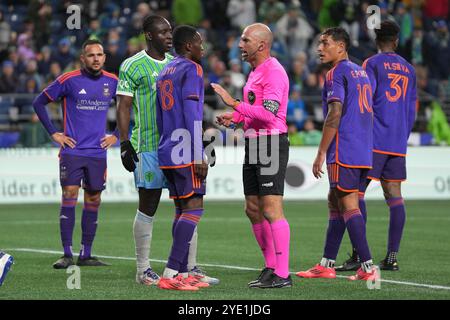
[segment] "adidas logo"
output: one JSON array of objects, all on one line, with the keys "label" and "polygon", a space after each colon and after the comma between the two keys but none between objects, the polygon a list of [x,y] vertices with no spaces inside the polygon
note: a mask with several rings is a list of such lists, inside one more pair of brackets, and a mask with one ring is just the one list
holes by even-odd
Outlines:
[{"label": "adidas logo", "polygon": [[159,75],[155,70],[152,75],[154,77],[158,77]]},{"label": "adidas logo", "polygon": [[84,88],[80,90],[78,94],[87,94],[87,93]]}]

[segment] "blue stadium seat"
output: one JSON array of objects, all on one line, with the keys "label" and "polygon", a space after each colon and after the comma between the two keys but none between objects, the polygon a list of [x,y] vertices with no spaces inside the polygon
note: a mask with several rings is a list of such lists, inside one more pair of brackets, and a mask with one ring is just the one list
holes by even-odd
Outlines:
[{"label": "blue stadium seat", "polygon": [[6,148],[13,147],[18,141],[20,137],[20,132],[0,132],[0,148]]},{"label": "blue stadium seat", "polygon": [[0,124],[8,124],[9,122],[9,110],[10,108],[13,104],[13,99],[11,98],[7,98],[0,96]]}]

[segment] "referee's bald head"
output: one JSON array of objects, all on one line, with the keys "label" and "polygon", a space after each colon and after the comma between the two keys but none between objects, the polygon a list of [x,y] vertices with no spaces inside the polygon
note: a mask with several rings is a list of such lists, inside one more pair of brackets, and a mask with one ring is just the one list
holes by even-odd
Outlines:
[{"label": "referee's bald head", "polygon": [[247,30],[247,32],[259,40],[262,41],[266,42],[269,50],[271,46],[273,41],[273,35],[270,29],[267,25],[260,23],[256,23],[246,27],[243,32],[244,34]]}]

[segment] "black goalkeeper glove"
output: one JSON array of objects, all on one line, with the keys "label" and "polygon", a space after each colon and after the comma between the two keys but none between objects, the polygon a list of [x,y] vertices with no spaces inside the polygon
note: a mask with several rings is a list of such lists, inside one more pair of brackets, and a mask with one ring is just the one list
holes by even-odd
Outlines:
[{"label": "black goalkeeper glove", "polygon": [[[209,148],[210,154],[206,154],[207,158],[207,161],[210,167],[214,167],[215,166],[216,158],[215,150],[213,145]],[[209,145],[214,141],[215,137],[211,137],[211,141],[203,141],[203,146],[205,150],[206,150]]]},{"label": "black goalkeeper glove", "polygon": [[133,173],[136,167],[135,162],[139,162],[139,160],[135,151],[130,141],[126,140],[127,141],[122,141],[120,145],[121,147],[121,160],[123,165],[126,170]]}]

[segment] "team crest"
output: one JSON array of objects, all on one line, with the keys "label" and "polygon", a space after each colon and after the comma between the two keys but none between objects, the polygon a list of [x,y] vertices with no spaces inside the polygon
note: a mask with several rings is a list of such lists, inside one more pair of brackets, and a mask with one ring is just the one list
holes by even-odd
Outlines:
[{"label": "team crest", "polygon": [[145,181],[150,182],[152,182],[154,179],[154,173],[150,171],[149,171],[145,173]]},{"label": "team crest", "polygon": [[106,97],[110,96],[110,91],[109,87],[107,83],[105,83],[103,89],[103,95]]},{"label": "team crest", "polygon": [[255,93],[253,91],[249,91],[248,94],[248,100],[250,104],[252,104],[255,102],[256,96],[255,98]]}]

